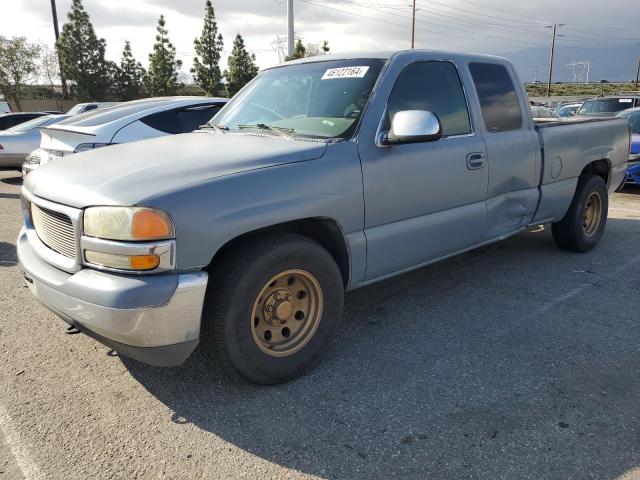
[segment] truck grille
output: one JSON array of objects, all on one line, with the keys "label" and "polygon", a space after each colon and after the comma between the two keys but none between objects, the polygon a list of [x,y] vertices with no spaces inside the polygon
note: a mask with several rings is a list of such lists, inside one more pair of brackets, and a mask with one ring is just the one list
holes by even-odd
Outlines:
[{"label": "truck grille", "polygon": [[74,232],[74,228],[71,220],[67,215],[40,207],[31,202],[31,215],[33,224],[36,232],[41,241],[48,247],[64,256],[71,258],[76,258],[76,240]]}]

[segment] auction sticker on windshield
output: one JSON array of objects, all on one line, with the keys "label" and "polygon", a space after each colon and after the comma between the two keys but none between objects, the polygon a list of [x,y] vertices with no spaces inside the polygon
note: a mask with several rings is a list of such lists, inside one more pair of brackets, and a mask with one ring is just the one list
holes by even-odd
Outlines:
[{"label": "auction sticker on windshield", "polygon": [[370,66],[354,66],[352,67],[347,67],[333,68],[327,69],[321,79],[324,80],[328,79],[347,78],[363,78],[367,72]]}]

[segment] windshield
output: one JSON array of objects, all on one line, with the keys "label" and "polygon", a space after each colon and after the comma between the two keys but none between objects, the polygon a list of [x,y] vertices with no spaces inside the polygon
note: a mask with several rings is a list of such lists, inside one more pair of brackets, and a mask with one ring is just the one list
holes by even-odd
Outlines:
[{"label": "windshield", "polygon": [[49,124],[51,120],[56,117],[50,116],[42,116],[20,124],[5,130],[5,132],[25,133],[35,128]]},{"label": "windshield", "polygon": [[618,116],[626,118],[629,122],[631,129],[632,133],[636,134],[640,134],[640,111],[634,111],[632,112],[625,112],[618,115]]},{"label": "windshield", "polygon": [[593,101],[585,101],[578,111],[578,115],[586,114],[592,112],[594,103]]},{"label": "windshield", "polygon": [[74,115],[78,114],[82,112],[86,105],[87,104],[76,104],[76,105],[69,110],[68,110],[67,114],[70,115]]},{"label": "windshield", "polygon": [[596,100],[594,103],[592,113],[607,113],[618,112],[630,108],[634,106],[632,98],[613,98],[609,99]]},{"label": "windshield", "polygon": [[316,138],[346,138],[351,136],[366,105],[385,61],[380,59],[350,59],[335,61],[324,61],[286,66],[268,70],[259,75],[242,93],[231,101],[213,120],[216,125],[233,130],[249,129],[270,130],[275,134]]}]

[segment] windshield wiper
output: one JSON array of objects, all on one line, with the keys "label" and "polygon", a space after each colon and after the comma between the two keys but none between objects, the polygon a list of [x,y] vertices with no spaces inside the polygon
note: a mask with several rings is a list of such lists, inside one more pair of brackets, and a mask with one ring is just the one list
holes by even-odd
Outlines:
[{"label": "windshield wiper", "polygon": [[229,130],[229,127],[225,125],[216,123],[208,122],[205,124],[200,126],[199,128],[202,129],[212,129],[222,133]]},{"label": "windshield wiper", "polygon": [[238,125],[238,129],[249,129],[254,128],[252,129],[266,130],[274,132],[286,138],[291,139],[295,131],[293,128],[279,127],[275,126],[271,126],[264,123],[259,123],[257,124],[244,124]]}]

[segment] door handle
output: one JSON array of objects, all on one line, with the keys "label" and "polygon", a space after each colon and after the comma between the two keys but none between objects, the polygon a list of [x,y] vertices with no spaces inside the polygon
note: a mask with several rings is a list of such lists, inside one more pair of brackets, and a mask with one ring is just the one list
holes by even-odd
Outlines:
[{"label": "door handle", "polygon": [[466,158],[467,168],[471,170],[479,169],[483,168],[486,162],[486,158],[484,153],[469,153]]}]

